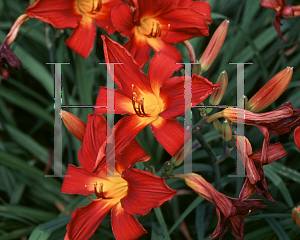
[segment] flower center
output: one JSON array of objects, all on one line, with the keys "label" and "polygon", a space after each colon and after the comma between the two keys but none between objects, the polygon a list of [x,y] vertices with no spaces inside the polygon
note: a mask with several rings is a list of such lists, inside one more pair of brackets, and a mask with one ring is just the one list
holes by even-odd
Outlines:
[{"label": "flower center", "polygon": [[[95,194],[97,198],[96,199],[92,199],[88,194],[87,187],[89,186],[85,185],[85,192],[88,199],[92,201],[98,201],[102,199],[120,199],[126,196],[127,194],[127,188],[128,190],[127,182],[122,178],[116,177],[113,177],[109,178],[105,178],[101,180],[102,179],[98,179],[102,182],[98,182],[94,183],[94,194]],[[105,190],[104,188],[105,185]]]},{"label": "flower center", "polygon": [[139,117],[149,117],[158,116],[161,111],[161,108],[155,95],[153,94],[141,94],[145,96],[139,99],[138,100],[137,94],[134,90],[134,86],[132,83],[132,105],[135,112]]},{"label": "flower center", "polygon": [[161,37],[162,39],[166,37],[168,33],[170,28],[170,24],[167,25],[167,29],[166,32],[162,38],[161,36],[163,31],[165,27],[158,21],[150,18],[146,18],[141,21],[141,26],[139,27],[139,31],[145,36],[149,38],[154,38]]},{"label": "flower center", "polygon": [[89,14],[94,15],[100,12],[102,5],[102,0],[77,0],[76,5],[77,3],[77,8],[82,15],[84,15]]}]

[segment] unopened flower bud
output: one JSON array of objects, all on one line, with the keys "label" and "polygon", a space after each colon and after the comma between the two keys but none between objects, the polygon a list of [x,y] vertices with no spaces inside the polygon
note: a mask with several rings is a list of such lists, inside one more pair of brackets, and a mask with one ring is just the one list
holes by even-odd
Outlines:
[{"label": "unopened flower bud", "polygon": [[222,127],[222,137],[224,141],[230,141],[232,138],[232,126],[230,122],[229,123],[227,119],[223,122]]},{"label": "unopened flower bud", "polygon": [[198,60],[191,66],[193,66],[192,70],[192,74],[196,74],[198,77],[201,73],[201,65],[199,61]]},{"label": "unopened flower bud", "polygon": [[213,122],[214,127],[217,131],[218,132],[221,134],[222,134],[222,126],[221,122],[217,119],[216,118]]},{"label": "unopened flower bud", "polygon": [[291,67],[287,67],[287,68],[278,73],[263,86],[249,101],[247,105],[247,110],[251,111],[252,112],[259,112],[261,111],[273,103],[285,90],[289,84],[291,80],[293,72],[293,68]]},{"label": "unopened flower bud", "polygon": [[199,61],[200,61],[202,69],[202,73],[207,71],[210,67],[214,61],[220,51],[226,37],[227,32],[228,28],[229,22],[228,20],[224,20],[220,26],[217,29],[213,35],[208,45]]},{"label": "unopened flower bud", "polygon": [[223,71],[219,76],[217,81],[216,84],[220,84],[220,88],[214,91],[211,95],[209,101],[209,105],[218,105],[220,102],[224,94],[227,87],[228,81],[228,77],[226,71]]},{"label": "unopened flower bud", "polygon": [[[172,157],[171,162],[175,167],[177,167],[182,164],[182,163],[187,155],[188,155],[192,148],[192,141],[187,141],[185,145],[176,153],[174,157]],[[184,151],[185,150],[187,151]]]},{"label": "unopened flower bud", "polygon": [[155,168],[152,164],[149,168],[149,172],[153,174],[154,176],[156,172],[155,169]]},{"label": "unopened flower bud", "polygon": [[79,141],[83,142],[84,133],[85,133],[86,124],[80,119],[76,116],[69,112],[63,110],[61,111],[62,117],[62,119],[66,127],[72,135],[78,139]]},{"label": "unopened flower bud", "polygon": [[292,219],[295,224],[300,228],[300,205],[298,206],[293,208],[292,213]]},{"label": "unopened flower bud", "polygon": [[166,173],[172,170],[173,169],[173,165],[170,161],[166,161],[164,164],[163,170],[165,171],[163,172],[167,172]]}]

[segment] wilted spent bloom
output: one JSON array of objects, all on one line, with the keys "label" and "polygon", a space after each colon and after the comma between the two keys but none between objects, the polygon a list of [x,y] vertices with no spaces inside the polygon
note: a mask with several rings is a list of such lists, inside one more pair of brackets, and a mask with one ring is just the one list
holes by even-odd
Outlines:
[{"label": "wilted spent bloom", "polygon": [[10,73],[7,67],[11,67],[11,68],[20,70],[22,64],[18,57],[11,51],[10,46],[17,36],[20,28],[22,24],[28,20],[29,18],[27,14],[21,14],[23,15],[19,16],[10,30],[1,46],[0,47],[0,74],[2,78],[6,80],[10,77]]},{"label": "wilted spent bloom", "polygon": [[287,67],[287,68],[283,70],[278,73],[265,84],[248,102],[247,107],[248,110],[252,112],[259,112],[261,111],[273,103],[285,90],[289,84],[291,80],[293,72],[293,67]]},{"label": "wilted spent bloom", "polygon": [[217,29],[213,35],[208,45],[200,59],[201,67],[201,71],[202,73],[207,71],[210,67],[219,53],[222,46],[226,37],[229,24],[229,20],[224,20],[220,26]]},{"label": "wilted spent bloom", "polygon": [[[263,199],[251,199],[241,200],[234,198],[229,197],[217,191],[211,184],[206,181],[203,177],[193,173],[184,176],[186,184],[205,199],[211,202],[215,205],[217,214],[219,219],[218,224],[213,234],[210,238],[215,238],[222,239],[226,231],[230,231],[233,236],[237,239],[244,239],[244,218],[252,212],[258,211],[268,206],[263,205]],[[175,175],[179,177],[181,175]]]},{"label": "wilted spent bloom", "polygon": [[300,205],[297,205],[299,206],[293,208],[292,213],[292,219],[295,224],[300,228]]},{"label": "wilted spent bloom", "polygon": [[294,139],[295,143],[299,150],[300,150],[300,126],[299,126],[295,129],[294,134]]},{"label": "wilted spent bloom", "polygon": [[291,6],[287,4],[286,5],[286,0],[261,0],[260,4],[259,5],[263,7],[272,9],[276,11],[276,14],[274,19],[273,24],[279,36],[284,42],[285,40],[282,35],[280,28],[280,25],[283,25],[279,22],[284,18],[290,18],[300,16],[300,6]]},{"label": "wilted spent bloom", "polygon": [[[218,105],[220,102],[224,94],[227,87],[228,81],[228,77],[226,71],[223,71],[219,76],[217,81],[216,84],[220,84],[220,88],[213,92],[210,97],[209,101],[209,105]],[[207,108],[206,111],[208,113],[210,113],[211,112],[213,108]]]},{"label": "wilted spent bloom", "polygon": [[231,140],[232,138],[232,126],[230,122],[227,119],[223,122],[222,127],[222,136],[223,140],[227,142]]},{"label": "wilted spent bloom", "polygon": [[187,141],[183,147],[176,153],[174,157],[172,157],[171,162],[175,167],[176,167],[182,164],[182,163],[186,157],[190,152],[192,148],[192,141]]},{"label": "wilted spent bloom", "polygon": [[79,141],[83,142],[84,132],[85,134],[86,125],[83,121],[76,116],[69,112],[62,110],[61,113],[62,119],[66,127],[72,135],[78,139]]}]

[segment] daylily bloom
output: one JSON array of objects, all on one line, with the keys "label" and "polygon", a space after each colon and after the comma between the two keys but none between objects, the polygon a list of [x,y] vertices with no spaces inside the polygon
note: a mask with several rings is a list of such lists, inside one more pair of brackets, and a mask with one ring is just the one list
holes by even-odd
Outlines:
[{"label": "daylily bloom", "polygon": [[[145,215],[153,208],[158,207],[166,201],[172,198],[178,192],[171,189],[164,183],[164,179],[147,172],[131,168],[136,162],[148,160],[150,158],[134,139],[122,153],[116,156],[115,163],[115,172],[113,177],[106,177],[107,167],[105,166],[106,156],[105,148],[106,144],[106,119],[101,115],[89,115],[83,143],[79,153],[79,161],[83,167],[76,167],[69,164],[66,174],[71,176],[64,179],[61,192],[65,193],[86,195],[91,201],[87,206],[78,208],[71,214],[71,221],[67,226],[67,232],[65,239],[79,240],[80,239],[85,240],[90,238],[106,215],[111,210],[111,220],[113,232],[116,239],[121,240],[136,239],[147,232],[133,215]],[[95,199],[89,196],[89,194],[96,194]]]},{"label": "daylily bloom", "polygon": [[16,55],[11,51],[10,46],[17,36],[20,28],[22,24],[28,20],[29,18],[27,14],[21,14],[15,22],[7,35],[4,41],[0,47],[0,74],[2,78],[6,80],[10,77],[10,73],[8,69],[7,70],[7,66],[11,67],[11,68],[20,70],[22,63]]},{"label": "daylily bloom", "polygon": [[276,12],[276,14],[273,23],[275,28],[277,32],[279,37],[284,41],[285,41],[283,37],[280,29],[280,25],[283,25],[279,22],[284,18],[290,18],[298,16],[300,16],[300,6],[291,6],[287,4],[286,5],[286,0],[262,0],[259,5],[263,7],[269,8],[275,10]]},{"label": "daylily bloom", "polygon": [[237,136],[237,145],[238,153],[244,161],[244,163],[248,177],[246,179],[242,189],[240,193],[240,199],[245,200],[251,196],[257,191],[261,197],[263,195],[271,201],[271,202],[276,203],[268,191],[267,185],[264,173],[263,166],[271,163],[287,155],[281,143],[271,144],[269,145],[267,154],[267,158],[265,162],[261,162],[262,150],[252,153],[252,147],[249,141],[246,137],[242,136]]},{"label": "daylily bloom", "polygon": [[248,102],[247,107],[248,110],[252,112],[259,112],[261,111],[273,103],[285,90],[288,86],[291,80],[293,72],[293,68],[291,67],[287,67],[287,68],[283,70],[278,73],[265,84]]},{"label": "daylily bloom", "polygon": [[229,197],[219,192],[209,183],[202,177],[197,174],[192,173],[190,176],[184,178],[187,185],[204,198],[211,202],[215,205],[217,214],[219,219],[218,224],[213,234],[210,238],[217,238],[222,239],[226,231],[229,230],[234,237],[238,239],[244,239],[243,235],[244,231],[244,217],[248,215],[252,212],[260,210],[267,207],[266,205],[262,205],[263,201],[262,199],[248,199],[242,201],[238,199]]},{"label": "daylily bloom", "polygon": [[130,38],[124,46],[131,54],[142,68],[150,58],[150,45],[156,53],[160,50],[164,50],[168,56],[172,58],[177,62],[181,62],[182,58],[181,53],[171,44],[181,42],[195,37],[208,36],[209,34],[207,22],[211,23],[210,10],[210,6],[207,2],[203,1],[179,0],[181,1],[169,0],[162,1],[154,0],[132,0],[115,7],[112,12],[112,21],[118,32],[125,37]]},{"label": "daylily bloom", "polygon": [[[114,80],[116,84],[120,89],[111,90],[114,95],[115,109],[111,113],[132,115],[119,120],[116,126],[115,136],[120,140],[120,144],[123,146],[132,139],[145,127],[150,124],[155,137],[169,153],[173,156],[177,153],[184,144],[184,127],[179,124],[174,118],[183,115],[190,106],[185,106],[185,98],[189,97],[193,106],[200,103],[220,86],[214,85],[208,80],[200,76],[193,75],[192,80],[192,96],[190,90],[184,91],[184,81],[191,81],[191,78],[179,77],[170,78],[175,71],[179,70],[182,66],[169,57],[162,51],[155,54],[150,63],[148,77],[143,73],[128,51],[122,46],[103,35],[104,51],[106,63],[123,63],[115,65],[114,74]],[[99,92],[95,106],[107,106],[107,89],[101,86]],[[94,113],[107,113],[107,107],[99,107],[95,109]],[[108,70],[110,73],[110,64],[108,64]],[[189,134],[186,130],[187,137]]]},{"label": "daylily bloom", "polygon": [[121,0],[63,0],[65,1],[57,0],[39,0],[25,10],[30,17],[35,18],[50,24],[54,27],[59,29],[64,28],[74,28],[73,32],[65,43],[69,47],[78,54],[85,58],[89,55],[93,47],[96,33],[95,21],[97,26],[105,29],[108,34],[114,33],[115,29],[111,21],[111,11],[113,7],[122,2]]},{"label": "daylily bloom", "polygon": [[294,135],[294,139],[295,143],[299,150],[300,150],[300,126],[298,126],[295,130]]},{"label": "daylily bloom", "polygon": [[62,110],[61,113],[62,119],[66,127],[74,137],[75,137],[80,141],[82,142],[83,140],[86,124],[80,119],[76,116],[69,112]]}]

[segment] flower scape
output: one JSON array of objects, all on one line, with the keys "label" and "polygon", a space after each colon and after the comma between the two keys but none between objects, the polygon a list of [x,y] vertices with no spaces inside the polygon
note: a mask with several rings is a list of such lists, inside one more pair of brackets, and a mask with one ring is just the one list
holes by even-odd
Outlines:
[{"label": "flower scape", "polygon": [[1,26],[0,69],[0,189],[1,193],[0,218],[0,239],[44,240],[49,239],[81,240],[94,239],[110,240],[159,239],[173,240],[189,239],[273,239],[296,240],[300,238],[299,196],[300,172],[300,141],[299,60],[300,1],[278,0],[245,1],[233,0],[212,1],[184,0],[20,0],[0,3]]}]

